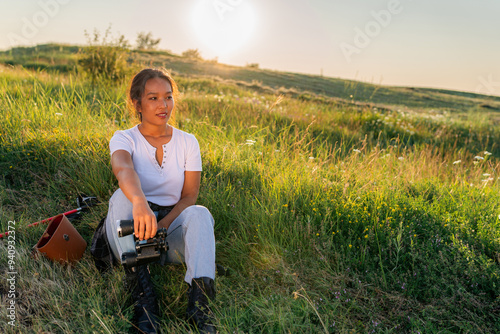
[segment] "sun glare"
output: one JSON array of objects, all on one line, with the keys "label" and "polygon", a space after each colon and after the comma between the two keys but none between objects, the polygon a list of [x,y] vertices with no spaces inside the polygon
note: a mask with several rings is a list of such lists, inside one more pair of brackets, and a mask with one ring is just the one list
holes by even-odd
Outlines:
[{"label": "sun glare", "polygon": [[255,12],[249,1],[239,0],[227,0],[213,1],[202,1],[195,6],[192,15],[192,25],[195,33],[199,40],[214,53],[218,56],[226,56],[244,46],[249,41],[253,34],[256,24]]}]

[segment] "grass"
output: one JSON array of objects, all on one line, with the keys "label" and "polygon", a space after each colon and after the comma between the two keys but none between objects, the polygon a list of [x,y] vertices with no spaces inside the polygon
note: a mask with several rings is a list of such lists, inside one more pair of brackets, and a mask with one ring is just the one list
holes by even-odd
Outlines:
[{"label": "grass", "polygon": [[[321,101],[328,104],[353,105],[359,108],[372,107],[396,109],[415,111],[430,110],[438,114],[449,112],[460,114],[466,117],[468,111],[476,109],[484,114],[488,113],[499,120],[498,115],[500,111],[500,97],[437,89],[406,87],[393,87],[377,84],[312,75],[267,70],[249,67],[230,66],[211,60],[190,59],[165,51],[129,50],[128,55],[128,62],[131,67],[138,63],[154,66],[162,66],[173,71],[175,75],[210,78],[211,83],[229,82],[244,88],[248,87],[255,91],[271,94],[281,94],[307,101]],[[78,55],[85,46],[46,44],[33,47],[19,47],[0,52],[0,63],[11,65],[21,65],[26,68],[72,72],[78,70],[77,65]]]},{"label": "grass", "polygon": [[[281,98],[278,91],[233,81],[182,75],[176,77],[182,92],[176,117],[179,128],[197,135],[203,156],[203,171],[199,202],[210,209],[216,221],[217,262],[230,268],[231,276],[217,278],[217,298],[213,306],[219,331],[226,333],[493,333],[500,332],[500,276],[499,134],[496,112],[473,108],[438,112],[432,108],[400,108],[400,102],[375,105],[356,100],[346,103],[317,96],[311,100],[300,97],[301,91]],[[132,309],[127,295],[123,295],[120,267],[100,277],[88,253],[73,267],[60,266],[45,259],[34,260],[29,254],[46,227],[21,228],[28,224],[73,208],[76,195],[81,192],[98,196],[102,203],[73,223],[88,243],[100,218],[105,216],[107,201],[117,185],[109,166],[108,142],[115,130],[131,127],[135,122],[125,110],[125,85],[94,87],[80,76],[4,67],[0,69],[0,171],[0,227],[6,231],[8,221],[16,220],[17,327],[14,331],[4,320],[0,325],[1,332],[112,333],[132,331]],[[183,266],[152,267],[154,282],[160,297],[162,331],[183,332],[190,330],[183,318],[186,302]],[[451,104],[462,104],[460,94],[447,92]],[[1,274],[7,273],[8,257],[0,257]],[[0,283],[2,295],[9,289],[5,278]],[[8,248],[4,238],[0,248]]]}]

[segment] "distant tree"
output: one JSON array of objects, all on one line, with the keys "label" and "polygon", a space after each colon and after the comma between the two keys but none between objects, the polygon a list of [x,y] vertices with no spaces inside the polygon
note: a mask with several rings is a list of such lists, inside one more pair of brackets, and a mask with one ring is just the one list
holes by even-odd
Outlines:
[{"label": "distant tree", "polygon": [[124,35],[120,35],[116,40],[116,45],[121,48],[129,50],[131,47],[131,45],[129,41],[125,39],[125,37]]},{"label": "distant tree", "polygon": [[202,59],[201,55],[198,49],[189,49],[185,51],[182,54],[183,57],[194,59]]},{"label": "distant tree", "polygon": [[216,57],[212,59],[207,61],[208,63],[217,64],[218,64],[218,57]]},{"label": "distant tree", "polygon": [[161,40],[161,38],[155,39],[152,37],[152,33],[150,32],[147,33],[143,32],[139,32],[136,39],[137,49],[144,50],[156,50]]},{"label": "distant tree", "polygon": [[257,63],[248,63],[247,62],[246,67],[252,68],[259,69],[259,64]]}]

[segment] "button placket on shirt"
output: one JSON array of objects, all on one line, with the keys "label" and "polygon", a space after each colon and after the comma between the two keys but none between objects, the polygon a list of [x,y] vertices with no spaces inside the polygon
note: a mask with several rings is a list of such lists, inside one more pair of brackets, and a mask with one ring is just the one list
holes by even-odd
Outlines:
[{"label": "button placket on shirt", "polygon": [[165,145],[163,145],[163,157],[161,169],[163,170],[164,166],[166,162],[166,158],[167,152]]}]

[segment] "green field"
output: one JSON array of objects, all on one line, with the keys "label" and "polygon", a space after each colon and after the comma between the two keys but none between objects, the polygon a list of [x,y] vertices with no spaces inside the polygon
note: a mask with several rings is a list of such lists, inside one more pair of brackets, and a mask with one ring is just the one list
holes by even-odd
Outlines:
[{"label": "green field", "polygon": [[[230,276],[217,277],[216,326],[223,333],[500,333],[500,163],[500,98],[442,90],[389,87],[323,77],[228,66],[207,61],[191,60],[164,52],[136,52],[130,55],[130,62],[160,65],[172,69],[181,91],[176,117],[177,127],[198,136],[203,160],[202,184],[198,203],[210,208],[216,222],[217,262],[230,269]],[[0,95],[0,233],[7,230],[9,221],[15,221],[16,328],[10,326],[3,307],[0,333],[127,333],[132,330],[133,309],[122,285],[123,269],[117,268],[103,276],[98,273],[87,250],[82,261],[71,267],[32,258],[31,251],[46,226],[23,229],[25,225],[74,208],[77,194],[94,194],[102,202],[73,224],[89,243],[94,229],[107,210],[107,201],[117,186],[109,164],[108,141],[116,130],[132,127],[136,121],[127,111],[125,101],[126,82],[94,84],[75,67],[78,48],[66,46],[39,46],[40,51],[33,48],[1,52],[0,58]],[[152,275],[160,300],[162,332],[183,333],[191,330],[183,318],[187,301],[183,267],[172,265],[164,267],[152,266]],[[0,241],[0,289],[5,306],[9,289],[7,240]]]}]

